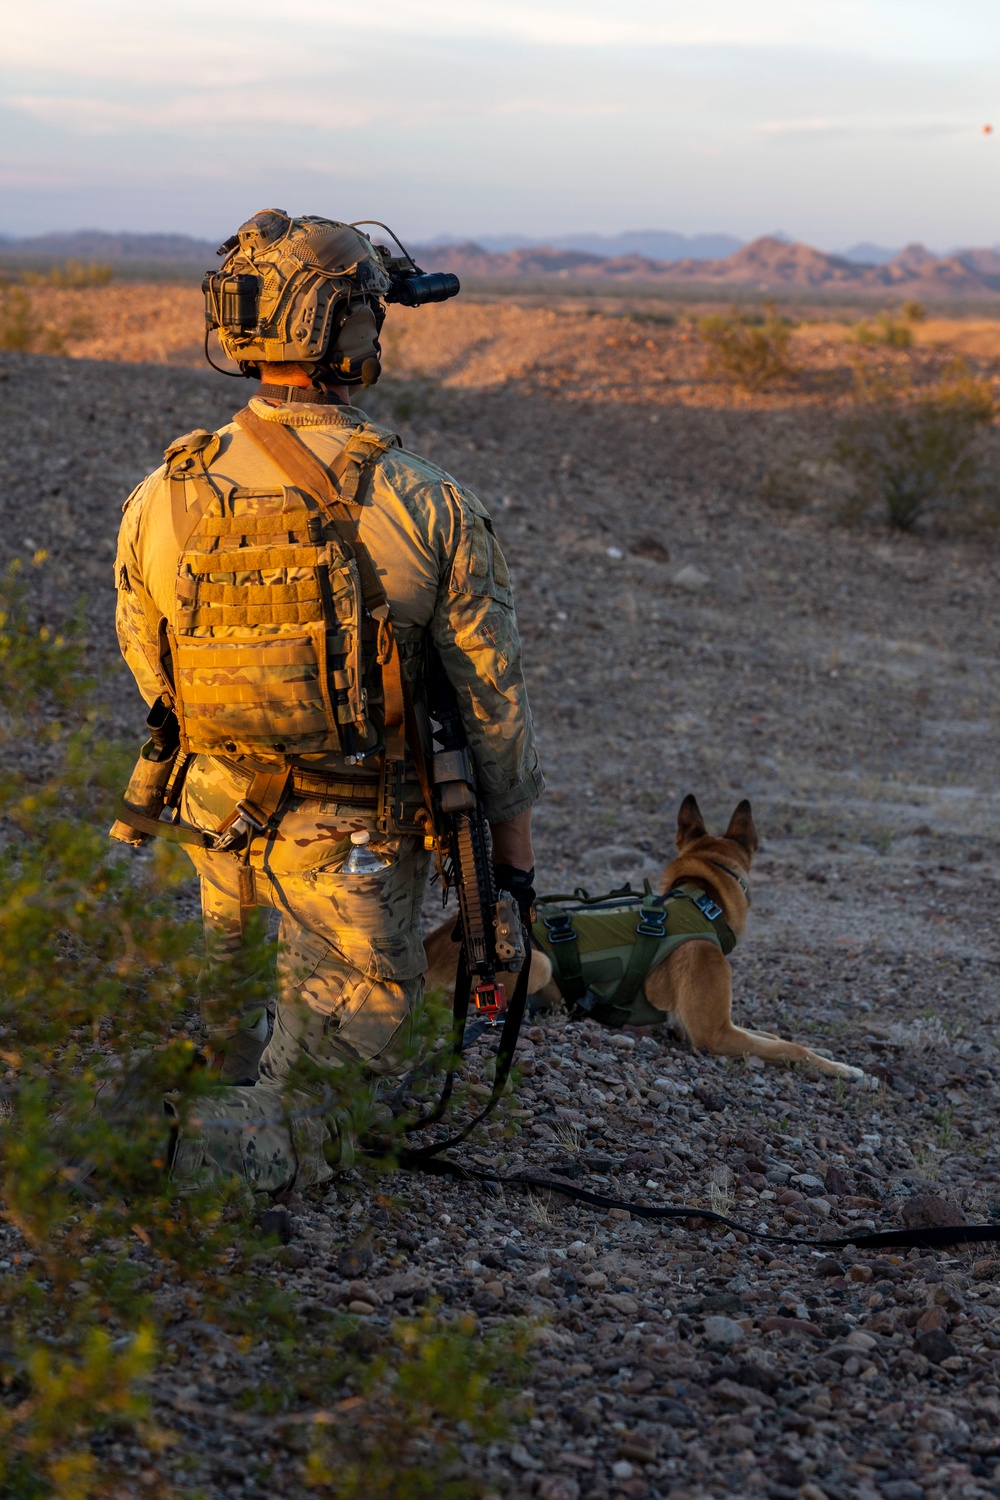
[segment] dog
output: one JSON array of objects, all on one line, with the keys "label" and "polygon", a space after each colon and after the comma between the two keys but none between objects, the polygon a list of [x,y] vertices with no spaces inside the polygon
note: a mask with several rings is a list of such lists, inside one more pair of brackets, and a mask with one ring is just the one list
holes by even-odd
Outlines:
[{"label": "dog", "polygon": [[[645,981],[643,993],[648,1004],[668,1018],[696,1050],[729,1057],[756,1056],[766,1061],[807,1064],[828,1075],[856,1082],[864,1077],[864,1070],[820,1055],[808,1046],[768,1033],[734,1025],[731,1013],[731,969],[719,946],[711,940],[693,940],[683,943],[652,969]],[[709,835],[694,795],[687,795],[679,808],[676,840],[679,854],[664,869],[659,888],[663,894],[683,883],[699,887],[721,908],[723,917],[737,940],[744,933],[750,906],[750,867],[759,843],[749,800],[739,802],[722,837]],[[425,941],[427,964],[425,983],[453,992],[456,962],[452,921],[447,921],[430,933]],[[529,994],[538,1008],[558,1006],[563,997],[549,957],[535,948],[531,955]]]}]

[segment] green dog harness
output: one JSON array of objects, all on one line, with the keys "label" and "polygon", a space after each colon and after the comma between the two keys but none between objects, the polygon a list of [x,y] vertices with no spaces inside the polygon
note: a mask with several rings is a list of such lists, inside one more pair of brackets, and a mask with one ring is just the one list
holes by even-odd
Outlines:
[{"label": "green dog harness", "polygon": [[721,906],[697,885],[683,883],[663,895],[654,895],[647,884],[645,895],[633,893],[629,884],[602,897],[591,898],[585,890],[577,889],[572,896],[541,897],[537,906],[552,908],[540,913],[531,931],[535,945],[549,957],[566,1004],[608,1026],[663,1024],[667,1016],[647,1003],[642,989],[651,971],[682,944],[696,940],[713,942],[726,956],[735,948],[736,938],[724,919]]}]

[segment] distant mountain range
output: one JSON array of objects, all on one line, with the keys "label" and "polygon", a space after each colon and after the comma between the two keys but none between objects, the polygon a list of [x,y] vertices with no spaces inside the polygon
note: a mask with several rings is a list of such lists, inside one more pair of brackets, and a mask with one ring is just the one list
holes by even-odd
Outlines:
[{"label": "distant mountain range", "polygon": [[[451,270],[471,279],[512,281],[546,278],[562,282],[696,284],[711,286],[746,286],[762,291],[801,290],[877,293],[894,290],[920,298],[970,298],[1000,293],[1000,248],[962,249],[939,256],[918,243],[896,252],[865,242],[831,255],[778,234],[761,237],[747,244],[725,234],[685,236],[666,231],[643,230],[612,236],[585,234],[558,237],[543,244],[523,236],[489,237],[475,241],[439,240],[431,246],[412,246],[426,270]],[[208,267],[216,263],[215,242],[180,234],[107,233],[96,229],[23,238],[0,236],[0,257],[55,260],[84,259],[129,265],[157,263]]]},{"label": "distant mountain range", "polygon": [[691,283],[708,286],[743,286],[766,292],[787,290],[874,293],[897,290],[908,296],[951,299],[990,296],[1000,291],[1000,253],[995,249],[966,250],[939,257],[920,245],[912,245],[879,263],[830,254],[773,236],[758,239],[721,258],[657,260],[634,254],[608,256],[546,246],[492,252],[473,242],[420,248],[421,263],[429,270],[448,269],[470,278],[487,280],[556,279],[562,282],[655,282],[664,286]]}]

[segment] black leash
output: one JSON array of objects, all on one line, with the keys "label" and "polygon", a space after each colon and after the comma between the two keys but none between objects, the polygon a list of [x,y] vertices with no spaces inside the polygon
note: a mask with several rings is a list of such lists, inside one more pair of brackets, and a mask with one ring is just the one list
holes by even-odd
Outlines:
[{"label": "black leash", "polygon": [[[525,1173],[504,1174],[474,1169],[435,1155],[454,1142],[447,1141],[422,1153],[406,1153],[398,1159],[401,1167],[456,1179],[556,1192],[592,1207],[625,1209],[634,1216],[654,1221],[697,1220],[719,1224],[757,1240],[803,1248],[842,1249],[853,1246],[859,1249],[938,1248],[962,1244],[1000,1242],[1000,1223],[887,1230],[816,1239],[807,1239],[758,1230],[749,1225],[708,1209],[642,1204],[574,1187],[564,1182]],[[483,1116],[479,1116],[455,1141],[462,1140]]]},{"label": "black leash", "polygon": [[[505,1017],[496,1054],[494,1081],[490,1097],[485,1106],[460,1132],[442,1141],[414,1149],[403,1150],[396,1158],[400,1166],[415,1170],[434,1170],[439,1164],[434,1160],[442,1152],[465,1141],[471,1133],[494,1109],[507,1083],[526,1007],[531,963],[531,944],[527,942],[525,956]],[[456,1067],[462,1053],[471,989],[471,976],[466,963],[463,943],[460,955],[453,1010],[453,1060],[440,1097],[432,1112],[404,1126],[406,1135],[436,1122],[443,1116],[452,1092]],[[448,1163],[460,1173],[457,1164]]]}]

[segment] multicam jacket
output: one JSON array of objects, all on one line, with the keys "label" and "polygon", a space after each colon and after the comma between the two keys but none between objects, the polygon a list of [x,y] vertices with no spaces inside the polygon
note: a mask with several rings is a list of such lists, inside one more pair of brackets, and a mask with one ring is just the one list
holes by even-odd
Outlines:
[{"label": "multicam jacket", "polygon": [[[430,636],[457,694],[488,819],[504,822],[534,804],[543,788],[521,668],[520,647],[506,562],[493,537],[490,518],[478,499],[434,465],[395,445],[397,440],[379,432],[391,445],[378,461],[360,513],[358,536],[372,557],[388,599],[403,666],[418,708],[423,698],[421,666],[425,636]],[[176,584],[182,547],[176,532],[165,465],[139,484],[125,505],[116,558],[117,626],[121,650],[147,703],[154,703],[164,688],[156,667],[163,650],[154,625],[159,617],[176,628]],[[294,427],[297,436],[325,466],[332,463],[358,428],[373,428],[362,412],[350,407],[277,406],[255,397],[250,408],[261,419]],[[271,458],[234,423],[219,429],[219,446],[208,462],[213,481],[247,490],[277,489],[288,482]],[[305,757],[310,767],[335,775],[351,775],[339,753]]]}]

